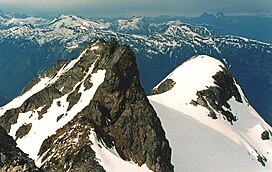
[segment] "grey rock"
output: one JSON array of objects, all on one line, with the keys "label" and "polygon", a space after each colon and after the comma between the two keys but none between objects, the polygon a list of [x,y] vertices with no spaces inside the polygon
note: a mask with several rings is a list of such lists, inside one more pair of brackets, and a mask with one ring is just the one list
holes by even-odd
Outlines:
[{"label": "grey rock", "polygon": [[31,129],[32,125],[31,123],[27,124],[23,124],[17,131],[15,135],[16,135],[16,140],[19,138],[21,138],[28,134]]},{"label": "grey rock", "polygon": [[171,79],[166,79],[165,81],[160,84],[158,88],[152,89],[152,95],[159,94],[163,93],[170,90],[174,87],[175,83],[176,82]]}]

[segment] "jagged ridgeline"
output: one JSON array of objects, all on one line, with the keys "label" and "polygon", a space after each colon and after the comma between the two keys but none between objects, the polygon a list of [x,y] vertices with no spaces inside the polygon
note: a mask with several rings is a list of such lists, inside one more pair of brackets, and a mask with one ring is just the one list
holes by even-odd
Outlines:
[{"label": "jagged ridgeline", "polygon": [[98,39],[83,49],[78,57],[70,61],[61,61],[32,81],[24,90],[21,95],[0,109],[0,125],[15,139],[19,147],[33,159],[38,167],[45,171],[118,171],[118,169],[133,171],[149,170],[156,171],[174,171],[171,162],[171,150],[160,121],[149,102],[139,81],[139,73],[136,64],[135,55],[127,45],[120,45],[113,39],[108,42]]}]

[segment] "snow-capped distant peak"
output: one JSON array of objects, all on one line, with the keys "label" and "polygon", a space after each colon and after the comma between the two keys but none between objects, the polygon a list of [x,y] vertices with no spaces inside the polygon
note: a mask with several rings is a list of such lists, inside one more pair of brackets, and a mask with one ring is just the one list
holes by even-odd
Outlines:
[{"label": "snow-capped distant peak", "polygon": [[141,25],[145,23],[144,22],[143,18],[139,17],[132,17],[134,18],[126,19],[120,19],[116,21],[117,28],[120,30],[139,30],[141,29]]}]

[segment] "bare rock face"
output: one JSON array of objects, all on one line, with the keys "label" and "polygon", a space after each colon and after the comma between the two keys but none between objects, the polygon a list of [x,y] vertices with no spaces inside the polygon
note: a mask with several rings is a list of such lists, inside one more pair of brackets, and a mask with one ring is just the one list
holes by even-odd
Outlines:
[{"label": "bare rock face", "polygon": [[[216,86],[209,86],[207,89],[199,91],[196,93],[198,97],[197,100],[192,100],[191,104],[200,105],[205,107],[210,111],[209,116],[213,118],[213,119],[217,119],[216,113],[214,112],[218,112],[222,114],[226,120],[232,124],[233,124],[233,122],[237,121],[237,117],[233,114],[231,112],[230,106],[227,101],[234,97],[236,101],[242,103],[242,99],[237,87],[236,88],[235,82],[233,78],[230,74],[225,68],[221,66],[222,70],[218,72],[213,76],[214,82]],[[223,106],[228,109],[230,110],[228,110],[224,109]]]},{"label": "bare rock face", "polygon": [[167,79],[161,83],[158,87],[159,88],[156,88],[152,89],[152,95],[160,94],[170,90],[174,87],[175,83],[176,82],[171,79]]},{"label": "bare rock face", "polygon": [[71,121],[62,128],[58,130],[55,134],[45,140],[40,148],[39,155],[43,155],[41,160],[46,163],[44,163],[41,168],[45,171],[56,171],[58,172],[71,170],[70,171],[86,172],[84,171],[95,172],[103,172],[105,171],[101,165],[97,161],[95,153],[91,147],[93,143],[89,139],[89,133],[92,129],[90,124],[87,118],[83,115],[79,115]]},{"label": "bare rock face", "polygon": [[[90,147],[94,144],[90,139],[90,131],[94,132],[98,140],[108,148],[115,148],[121,158],[128,161],[132,161],[140,166],[146,164],[148,168],[154,171],[169,172],[173,171],[173,167],[171,163],[171,149],[160,121],[148,100],[140,83],[139,74],[136,63],[135,55],[129,47],[124,45],[120,45],[114,40],[107,42],[99,39],[84,48],[88,49],[82,58],[67,72],[59,77],[57,81],[27,99],[20,107],[6,111],[4,115],[0,117],[0,125],[9,131],[12,124],[16,123],[19,115],[24,112],[35,111],[39,108],[43,108],[39,111],[39,119],[44,118],[49,108],[54,100],[68,94],[66,101],[69,102],[68,111],[80,101],[81,94],[79,86],[83,84],[85,89],[93,88],[93,84],[90,80],[91,75],[87,76],[86,74],[91,66],[93,67],[92,73],[102,70],[106,71],[104,80],[95,93],[89,104],[69,122],[61,128],[57,130],[55,134],[44,140],[40,148],[39,155],[42,159],[42,164],[41,169],[48,171],[65,171],[69,169],[73,171],[105,171],[96,158],[95,151]],[[68,63],[61,61],[52,68],[43,73],[41,76],[56,76],[59,70]],[[26,136],[31,125],[27,124],[19,128],[18,138]],[[26,92],[40,80],[37,78],[27,86],[22,94]],[[57,118],[57,122],[68,114],[56,114]],[[62,107],[61,102],[57,102],[57,107]],[[91,51],[91,47],[100,47]]]},{"label": "bare rock face", "polygon": [[[133,161],[141,165],[146,163],[149,168],[155,171],[172,171],[173,168],[169,160],[171,159],[171,149],[169,148],[169,144],[165,137],[165,133],[162,128],[160,121],[153,108],[150,104],[140,84],[139,77],[139,73],[136,64],[134,53],[130,50],[128,46],[119,46],[116,41],[111,41],[105,50],[101,60],[97,67],[107,70],[105,80],[98,89],[91,103],[87,108],[83,110],[83,113],[88,114],[88,118],[92,121],[95,129],[99,135],[109,147],[114,143],[115,146],[119,154],[124,159]],[[93,112],[93,114],[87,112]]]},{"label": "bare rock face", "polygon": [[18,172],[25,171],[37,172],[41,171],[35,166],[34,161],[27,157],[29,156],[23,152],[17,147],[16,148],[16,143],[11,136],[8,135],[4,129],[0,126],[0,171],[14,171]]}]

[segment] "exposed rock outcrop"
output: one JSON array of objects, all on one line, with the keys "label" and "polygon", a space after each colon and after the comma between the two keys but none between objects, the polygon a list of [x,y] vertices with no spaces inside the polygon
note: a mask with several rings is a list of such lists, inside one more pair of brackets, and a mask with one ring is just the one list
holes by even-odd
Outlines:
[{"label": "exposed rock outcrop", "polygon": [[83,115],[79,115],[71,121],[62,128],[58,130],[55,134],[47,138],[43,143],[39,151],[39,155],[43,155],[41,161],[45,163],[40,167],[45,171],[59,171],[57,172],[66,171],[75,171],[103,172],[105,171],[98,161],[94,152],[91,147],[93,143],[89,139],[90,132],[92,129],[88,119]]},{"label": "exposed rock outcrop", "polygon": [[3,172],[1,171],[14,172],[12,171],[21,172],[26,171],[37,172],[41,171],[35,166],[34,161],[27,157],[29,156],[23,152],[17,147],[16,148],[16,143],[11,136],[9,136],[5,130],[0,126],[0,171]]},{"label": "exposed rock outcrop", "polygon": [[268,139],[272,138],[272,132],[268,130],[266,130],[261,134],[261,138],[264,140],[270,140]]},{"label": "exposed rock outcrop", "polygon": [[159,88],[156,88],[152,89],[152,95],[159,94],[163,93],[170,90],[174,87],[175,83],[176,82],[171,79],[167,79],[161,83],[158,87]]},{"label": "exposed rock outcrop", "polygon": [[236,121],[238,120],[236,116],[235,115],[231,113],[230,105],[228,104],[228,100],[229,100],[233,97],[234,97],[236,101],[242,103],[242,99],[237,87],[233,78],[230,74],[225,68],[221,66],[222,70],[222,71],[217,72],[212,78],[214,79],[214,84],[217,86],[211,86],[207,87],[207,89],[199,91],[196,93],[198,97],[197,100],[192,100],[191,104],[200,105],[206,107],[209,111],[211,113],[207,114],[214,119],[217,119],[216,112],[217,112],[223,115],[224,119],[225,119],[232,124]]}]

